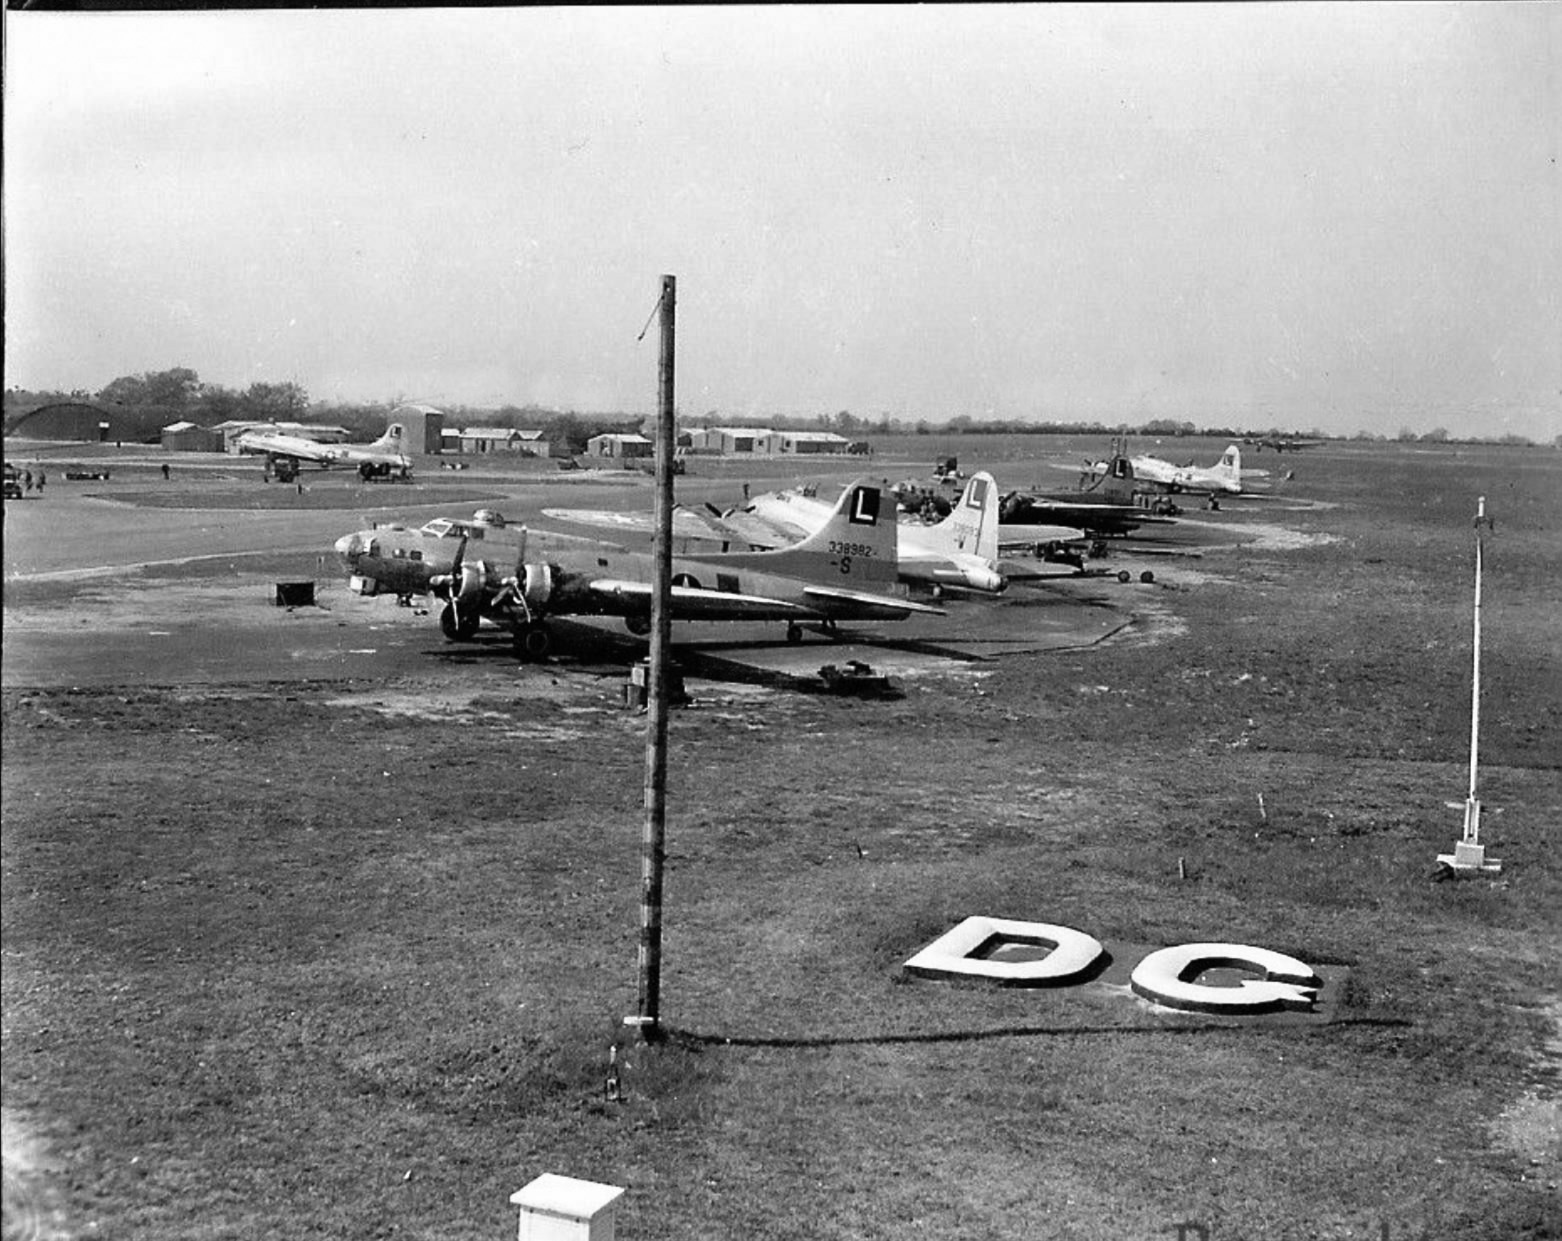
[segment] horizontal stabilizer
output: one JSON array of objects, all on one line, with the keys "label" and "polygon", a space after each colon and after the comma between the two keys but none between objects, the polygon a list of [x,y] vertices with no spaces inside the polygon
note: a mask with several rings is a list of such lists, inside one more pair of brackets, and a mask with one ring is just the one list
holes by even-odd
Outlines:
[{"label": "horizontal stabilizer", "polygon": [[908,613],[917,613],[942,616],[947,614],[946,610],[895,596],[889,596],[834,587],[810,585],[804,588],[804,595],[811,599],[832,600],[859,605],[872,606]]}]

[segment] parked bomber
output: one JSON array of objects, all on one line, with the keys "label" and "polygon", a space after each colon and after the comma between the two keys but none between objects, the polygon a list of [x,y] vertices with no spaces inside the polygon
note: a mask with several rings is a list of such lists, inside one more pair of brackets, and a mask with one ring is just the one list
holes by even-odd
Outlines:
[{"label": "parked bomber", "polygon": [[[910,521],[897,523],[898,576],[902,582],[941,590],[946,587],[992,593],[1004,591],[1007,583],[998,568],[999,493],[993,475],[980,471],[967,480],[961,494],[945,518],[932,526]],[[754,546],[780,547],[812,536],[831,518],[831,507],[806,490],[790,490],[759,496],[743,508],[742,535]],[[729,522],[738,514],[728,514],[722,521]]]},{"label": "parked bomber", "polygon": [[1320,439],[1307,439],[1287,437],[1244,437],[1243,443],[1253,446],[1256,452],[1268,447],[1278,453],[1286,451],[1298,451],[1321,446],[1325,442]]},{"label": "parked bomber", "polygon": [[1009,493],[1003,497],[1000,513],[1003,525],[1010,528],[1000,535],[1004,543],[1069,541],[1069,535],[1099,539],[1126,535],[1147,525],[1174,525],[1175,506],[1165,500],[1154,504],[1141,503],[1137,494],[1135,469],[1129,458],[1116,452],[1109,462],[1088,471],[1086,485],[1078,491],[1065,493]]},{"label": "parked bomber", "polygon": [[376,441],[363,445],[321,443],[301,436],[266,430],[251,430],[238,436],[236,442],[241,454],[266,455],[268,473],[273,472],[284,481],[291,481],[302,464],[312,464],[326,470],[336,465],[354,466],[366,481],[372,478],[394,478],[405,480],[410,479],[411,461],[406,451],[406,439],[403,424],[393,422]]},{"label": "parked bomber", "polygon": [[1243,490],[1243,476],[1267,477],[1267,471],[1242,469],[1240,448],[1234,443],[1228,446],[1215,466],[1201,467],[1190,464],[1179,466],[1150,455],[1135,456],[1131,460],[1135,479],[1169,492],[1216,493],[1240,494]]},{"label": "parked bomber", "polygon": [[[454,523],[443,529],[361,531],[339,539],[335,549],[353,573],[348,587],[358,593],[430,593],[446,601],[439,620],[448,639],[471,639],[484,617],[510,631],[522,658],[539,658],[551,648],[550,616],[616,616],[636,635],[649,633],[654,561],[652,555],[603,546],[592,550],[558,550],[552,560],[528,560],[526,530],[489,521],[480,539],[472,537],[478,524]],[[844,490],[827,523],[815,534],[793,548],[673,559],[671,606],[674,620],[785,621],[787,641],[798,642],[805,623],[832,633],[839,622],[903,619],[914,613],[942,615],[942,610],[881,591],[897,582],[897,549],[893,513],[878,487],[859,479]],[[489,537],[490,529],[505,529],[504,537]]]},{"label": "parked bomber", "polygon": [[[970,479],[946,518],[933,526],[901,520],[898,529],[897,558],[899,579],[903,584],[931,588],[936,594],[947,588],[998,594],[1008,585],[998,566],[999,496],[992,475],[980,472]],[[745,544],[757,552],[797,545],[817,533],[832,517],[833,505],[818,498],[811,486],[764,494],[727,513],[713,508],[706,514],[683,508],[674,511],[674,538]],[[652,532],[648,515],[569,509],[546,509],[545,515],[563,520],[618,529]]]}]

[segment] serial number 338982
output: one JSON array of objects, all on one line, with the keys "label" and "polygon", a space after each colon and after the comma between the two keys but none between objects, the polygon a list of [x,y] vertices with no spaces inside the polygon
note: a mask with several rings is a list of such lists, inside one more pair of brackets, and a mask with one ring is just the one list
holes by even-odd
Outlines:
[{"label": "serial number 338982", "polygon": [[829,551],[834,554],[852,556],[871,557],[875,554],[875,550],[872,546],[858,543],[834,541],[829,541]]}]

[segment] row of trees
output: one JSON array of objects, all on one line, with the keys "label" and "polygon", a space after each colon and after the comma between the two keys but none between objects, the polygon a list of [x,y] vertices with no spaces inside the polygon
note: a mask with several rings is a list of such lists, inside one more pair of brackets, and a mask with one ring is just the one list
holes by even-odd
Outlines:
[{"label": "row of trees", "polygon": [[310,408],[307,391],[299,384],[256,382],[241,390],[202,382],[194,370],[180,366],[169,370],[117,377],[95,393],[77,389],[70,392],[6,389],[5,408],[7,416],[54,403],[79,402],[134,411],[154,410],[166,413],[171,420],[186,419],[211,425],[232,419],[297,420]]},{"label": "row of trees", "polygon": [[[204,382],[188,367],[117,377],[96,393],[7,389],[4,394],[6,421],[45,404],[79,402],[132,411],[158,412],[170,422],[185,419],[208,426],[231,420],[312,421],[344,426],[359,439],[378,435],[401,398],[362,404],[311,402],[306,389],[297,383],[253,383],[241,390]],[[978,419],[962,413],[939,424],[922,418],[911,423],[885,414],[871,419],[843,410],[811,416],[760,415],[758,420],[776,429],[825,429],[855,440],[870,435],[999,435],[1046,433],[1104,436],[1127,434],[1161,438],[1197,435],[1238,438],[1253,435],[1313,439],[1331,438],[1316,430],[1199,427],[1189,420],[1154,419],[1138,424],[1091,421],[1029,421],[1014,419]],[[444,405],[447,426],[477,425],[541,430],[550,441],[575,453],[584,452],[588,438],[603,432],[639,430],[645,415],[618,412],[587,414],[512,403],[496,410]],[[1400,442],[1449,443],[1450,435],[1444,427],[1421,433],[1403,427],[1394,438]],[[705,426],[731,421],[711,409],[700,420]],[[1350,438],[1359,441],[1384,441],[1387,435],[1363,431]],[[1526,437],[1505,434],[1500,442],[1527,443]]]}]

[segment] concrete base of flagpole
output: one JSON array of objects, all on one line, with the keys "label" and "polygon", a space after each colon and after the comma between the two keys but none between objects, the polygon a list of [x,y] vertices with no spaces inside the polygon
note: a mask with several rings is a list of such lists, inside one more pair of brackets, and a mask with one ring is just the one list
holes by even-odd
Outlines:
[{"label": "concrete base of flagpole", "polygon": [[1437,855],[1437,863],[1457,877],[1474,877],[1479,875],[1500,873],[1502,869],[1502,860],[1485,857],[1485,846],[1462,841],[1456,843],[1454,853]]},{"label": "concrete base of flagpole", "polygon": [[1474,877],[1484,874],[1501,873],[1502,860],[1486,857],[1484,845],[1478,843],[1480,812],[1480,801],[1471,799],[1466,805],[1466,813],[1464,837],[1456,843],[1454,853],[1437,855],[1437,864],[1455,877]]}]

